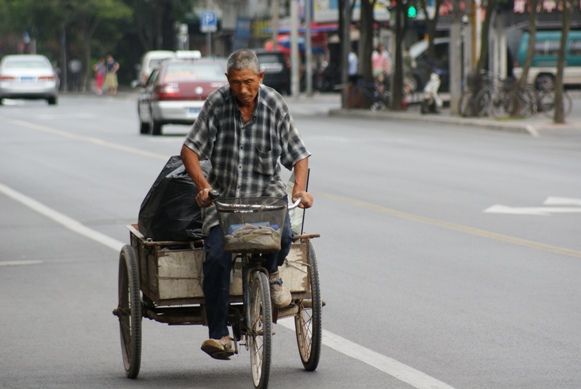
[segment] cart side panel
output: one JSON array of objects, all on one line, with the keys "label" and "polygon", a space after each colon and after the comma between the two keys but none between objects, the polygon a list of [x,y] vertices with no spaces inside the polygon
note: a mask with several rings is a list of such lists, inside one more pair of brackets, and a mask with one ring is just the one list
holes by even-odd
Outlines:
[{"label": "cart side panel", "polygon": [[204,251],[200,249],[179,251],[173,250],[160,250],[157,263],[157,271],[159,286],[159,299],[165,299],[192,298],[203,298],[202,280],[203,274],[203,269]]},{"label": "cart side panel", "polygon": [[152,247],[148,247],[147,254],[147,275],[148,293],[148,297],[155,301],[159,300],[158,270],[158,266],[157,265],[160,249],[157,245]]},{"label": "cart side panel", "polygon": [[298,242],[292,244],[291,249],[283,265],[279,267],[279,273],[286,287],[290,289],[292,293],[299,293],[308,291],[308,279],[307,268],[308,264],[307,259],[307,252],[305,248],[306,246],[308,249],[308,242]]}]

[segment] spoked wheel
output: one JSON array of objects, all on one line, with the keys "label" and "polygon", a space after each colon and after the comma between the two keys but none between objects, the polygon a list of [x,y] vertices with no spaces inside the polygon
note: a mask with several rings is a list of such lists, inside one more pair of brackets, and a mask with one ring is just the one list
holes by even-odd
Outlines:
[{"label": "spoked wheel", "polygon": [[248,326],[247,341],[250,353],[251,368],[254,387],[258,389],[262,389],[267,388],[269,379],[271,359],[272,314],[269,283],[267,276],[263,273],[257,270],[252,276],[250,284],[250,289],[248,313]]},{"label": "spoked wheel", "polygon": [[121,344],[124,367],[128,378],[136,378],[140,370],[141,352],[141,335],[142,313],[142,305],[140,293],[139,276],[135,251],[131,246],[125,245],[120,252],[118,290],[118,308],[113,312],[119,317]]},{"label": "spoked wheel", "polygon": [[319,363],[322,337],[322,320],[321,316],[322,306],[320,291],[318,270],[315,252],[312,243],[309,241],[309,254],[308,279],[311,290],[310,300],[302,300],[299,304],[299,310],[295,317],[295,327],[298,349],[305,370],[310,371],[315,371]]},{"label": "spoked wheel", "polygon": [[538,110],[548,117],[552,117],[555,103],[554,104],[555,97],[555,93],[552,91],[539,91],[539,96],[537,106],[538,104]]}]

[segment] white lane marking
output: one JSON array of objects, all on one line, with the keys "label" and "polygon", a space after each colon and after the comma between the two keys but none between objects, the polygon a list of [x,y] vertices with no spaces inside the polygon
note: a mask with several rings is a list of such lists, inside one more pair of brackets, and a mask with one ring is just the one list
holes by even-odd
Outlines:
[{"label": "white lane marking", "polygon": [[522,215],[545,216],[549,216],[555,213],[581,213],[581,207],[514,207],[496,204],[488,208],[483,211],[484,213],[505,214]]},{"label": "white lane marking", "polygon": [[43,261],[39,260],[18,260],[16,261],[0,261],[0,266],[17,266],[30,265],[34,265],[43,263]]},{"label": "white lane marking", "polygon": [[[326,346],[349,357],[365,363],[417,389],[454,389],[453,387],[422,372],[398,361],[367,348],[326,330],[322,330],[323,334],[322,343]],[[293,318],[286,318],[276,322],[294,332],[295,330]]]},{"label": "white lane marking", "polygon": [[581,199],[579,198],[572,198],[558,197],[550,196],[545,200],[544,205],[563,206],[581,206]]},{"label": "white lane marking", "polygon": [[70,230],[108,247],[118,252],[123,246],[125,244],[90,228],[71,218],[48,207],[37,201],[14,190],[0,183],[0,192],[35,211],[45,216]]}]

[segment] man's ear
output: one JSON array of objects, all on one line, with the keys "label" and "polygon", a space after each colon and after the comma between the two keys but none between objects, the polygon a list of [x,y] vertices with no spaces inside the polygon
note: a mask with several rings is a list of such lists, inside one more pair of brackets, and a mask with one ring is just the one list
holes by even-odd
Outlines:
[{"label": "man's ear", "polygon": [[260,82],[262,82],[264,77],[265,72],[263,71],[262,71],[258,73],[258,76],[260,80]]}]

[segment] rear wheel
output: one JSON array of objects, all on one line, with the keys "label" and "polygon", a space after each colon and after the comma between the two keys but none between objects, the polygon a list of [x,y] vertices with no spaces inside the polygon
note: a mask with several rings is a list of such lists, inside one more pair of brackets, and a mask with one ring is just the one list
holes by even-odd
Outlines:
[{"label": "rear wheel", "polygon": [[140,132],[140,134],[148,134],[150,130],[150,125],[148,122],[144,122],[142,118],[140,105],[138,102],[137,111],[139,120],[140,128],[139,126]]},{"label": "rear wheel", "polygon": [[51,97],[50,96],[47,100],[48,104],[51,105],[56,105],[57,103],[57,97],[55,96]]},{"label": "rear wheel", "polygon": [[162,124],[158,121],[156,121],[153,115],[153,113],[150,109],[150,117],[149,128],[150,130],[152,135],[157,136],[161,135],[162,133]]},{"label": "rear wheel", "polygon": [[272,314],[270,294],[270,288],[267,276],[260,271],[256,271],[251,277],[250,284],[249,304],[248,309],[249,310],[247,327],[247,342],[249,349],[252,375],[254,387],[258,389],[267,388],[269,379],[271,359]]},{"label": "rear wheel", "polygon": [[141,352],[141,343],[142,305],[140,293],[139,276],[135,251],[131,246],[125,244],[120,253],[118,287],[118,306],[114,313],[118,316],[119,320],[122,352],[124,368],[128,378],[136,378],[140,370]]},{"label": "rear wheel", "polygon": [[314,249],[312,243],[309,241],[309,259],[307,275],[310,288],[310,301],[306,300],[302,300],[299,304],[299,310],[295,317],[295,327],[298,349],[305,370],[310,371],[316,370],[320,358],[322,335],[322,302],[320,292],[318,268]]},{"label": "rear wheel", "polygon": [[150,130],[150,128],[149,123],[143,122],[140,121],[140,134],[148,134]]},{"label": "rear wheel", "polygon": [[535,86],[537,90],[554,90],[555,85],[555,81],[554,77],[550,74],[539,74],[535,80]]}]

